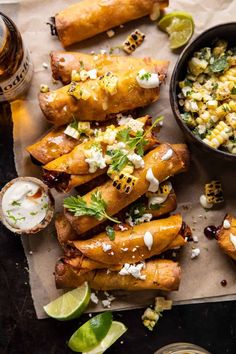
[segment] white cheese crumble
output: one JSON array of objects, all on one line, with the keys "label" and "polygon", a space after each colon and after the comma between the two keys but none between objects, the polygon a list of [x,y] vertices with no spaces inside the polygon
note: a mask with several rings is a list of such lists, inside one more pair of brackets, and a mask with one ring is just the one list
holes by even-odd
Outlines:
[{"label": "white cheese crumble", "polygon": [[194,248],[196,249],[192,249],[191,258],[192,259],[193,259],[197,258],[200,254],[200,249],[198,248]]},{"label": "white cheese crumble", "polygon": [[123,232],[127,230],[129,229],[127,227],[122,225],[123,224],[119,224],[118,226],[121,231]]},{"label": "white cheese crumble", "polygon": [[110,250],[111,250],[112,247],[110,247],[112,246],[106,243],[102,242],[102,247],[104,252],[106,252]]},{"label": "white cheese crumble", "polygon": [[164,161],[169,160],[173,155],[173,151],[174,150],[170,149],[162,156],[161,160]]},{"label": "white cheese crumble", "polygon": [[144,166],[144,162],[143,158],[139,155],[135,153],[131,153],[127,155],[128,160],[134,165],[135,169],[143,168]]},{"label": "white cheese crumble", "polygon": [[86,150],[84,150],[84,153],[86,157],[85,161],[89,164],[89,172],[92,173],[96,172],[98,168],[101,169],[105,168],[106,166],[105,158],[103,156],[102,150],[100,149],[96,146],[92,146],[90,149]]},{"label": "white cheese crumble", "polygon": [[137,279],[144,280],[146,279],[146,275],[142,275],[141,272],[141,271],[144,267],[144,263],[140,263],[132,265],[132,264],[125,263],[123,267],[120,271],[119,274],[123,276],[130,275]]},{"label": "white cheese crumble", "polygon": [[90,298],[93,303],[98,304],[99,300],[95,293],[91,293],[91,294]]},{"label": "white cheese crumble", "polygon": [[78,130],[74,128],[70,125],[68,125],[64,131],[64,135],[65,134],[73,138],[78,140],[80,136],[80,134]]},{"label": "white cheese crumble", "polygon": [[136,224],[142,223],[145,222],[150,222],[152,218],[152,214],[150,213],[146,213],[144,214],[140,217],[135,219],[134,222]]},{"label": "white cheese crumble", "polygon": [[110,308],[111,306],[111,302],[107,299],[105,300],[103,300],[101,301],[104,308]]},{"label": "white cheese crumble", "polygon": [[42,65],[44,69],[48,69],[48,64],[44,62]]},{"label": "white cheese crumble", "polygon": [[135,217],[134,221],[130,215],[126,220],[126,223],[132,227],[135,225],[146,222],[150,222],[152,218],[152,214],[150,213],[146,213],[141,216],[142,217],[136,218]]},{"label": "white cheese crumble", "polygon": [[114,144],[116,138],[117,132],[117,130],[110,127],[108,127],[103,134],[103,139],[102,139],[104,143],[109,144],[109,145]]},{"label": "white cheese crumble", "polygon": [[121,114],[119,114],[117,115],[118,123],[120,126],[125,126],[131,129],[133,131],[131,132],[143,131],[144,124],[145,123],[138,120],[132,118],[132,116],[124,116]]},{"label": "white cheese crumble", "polygon": [[109,38],[111,38],[115,35],[115,31],[113,30],[109,30],[106,32]]},{"label": "white cheese crumble", "polygon": [[193,242],[196,243],[198,243],[198,236],[194,235],[193,235],[192,239],[193,237]]},{"label": "white cheese crumble", "polygon": [[93,80],[97,78],[97,70],[96,69],[92,69],[88,71],[87,72],[87,73],[90,79],[94,79]]},{"label": "white cheese crumble", "polygon": [[153,245],[153,236],[151,232],[147,231],[144,235],[144,243],[148,249],[150,251]]},{"label": "white cheese crumble", "polygon": [[149,168],[146,174],[146,180],[150,183],[148,189],[148,191],[153,192],[157,192],[159,188],[159,183],[158,179],[156,179],[153,173],[152,168]]},{"label": "white cheese crumble", "polygon": [[207,199],[205,195],[201,195],[199,200],[201,205],[202,205],[203,208],[208,209],[212,208],[213,206],[214,205],[209,203],[208,204]]},{"label": "white cheese crumble", "polygon": [[230,240],[233,245],[236,251],[236,236],[231,233],[230,236]]},{"label": "white cheese crumble", "polygon": [[225,219],[223,223],[223,228],[226,229],[230,229],[231,225],[229,221],[230,220]]},{"label": "white cheese crumble", "polygon": [[141,88],[147,89],[151,89],[159,87],[160,83],[159,77],[157,73],[152,73],[148,72],[144,69],[143,69],[139,71],[136,77],[137,82]]}]

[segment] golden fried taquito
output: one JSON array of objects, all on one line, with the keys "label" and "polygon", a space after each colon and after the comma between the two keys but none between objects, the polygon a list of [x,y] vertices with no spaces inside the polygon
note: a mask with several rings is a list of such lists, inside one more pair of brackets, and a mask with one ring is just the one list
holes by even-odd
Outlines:
[{"label": "golden fried taquito", "polygon": [[162,9],[168,6],[168,0],[88,0],[84,0],[72,5],[57,13],[55,17],[55,24],[58,36],[63,46],[66,47],[72,44],[94,36],[107,30],[133,20],[152,14],[157,6]]},{"label": "golden fried taquito", "polygon": [[81,53],[75,52],[55,51],[50,53],[51,61],[51,65],[53,78],[57,80],[61,80],[64,84],[68,84],[72,81],[72,70],[79,72],[83,70],[89,71],[95,69],[97,70],[97,76],[105,75],[104,74],[109,71],[113,72],[130,70],[137,69],[142,69],[148,65],[151,72],[157,72],[161,74],[166,74],[167,65],[166,61],[153,59],[149,57],[141,58],[126,56],[104,54],[92,55]]},{"label": "golden fried taquito", "polygon": [[230,257],[234,260],[236,260],[236,219],[232,216],[228,214],[227,214],[224,220],[222,225],[217,233],[217,241],[221,249]]},{"label": "golden fried taquito", "polygon": [[[110,118],[115,114],[136,109],[150,104],[158,100],[160,93],[160,87],[161,83],[165,80],[168,66],[168,62],[165,62],[165,65],[160,65],[160,70],[156,64],[155,69],[159,76],[160,84],[158,87],[152,88],[144,88],[139,85],[137,80],[137,76],[140,70],[139,66],[134,68],[112,73],[110,71],[95,79],[91,79],[81,82],[73,82],[69,85],[65,86],[54,91],[39,94],[39,102],[41,109],[47,120],[53,124],[58,126],[69,123],[74,119],[86,121],[104,121]],[[147,64],[142,67],[149,72],[152,70],[152,65]]]},{"label": "golden fried taquito", "polygon": [[92,289],[99,290],[111,290],[120,289],[132,291],[154,289],[158,290],[171,291],[178,289],[180,281],[180,273],[181,273],[179,264],[170,260],[160,259],[150,260],[146,262],[144,267],[141,272],[143,279],[138,279],[131,275],[120,275],[118,271],[96,270],[83,273],[82,274],[68,264],[60,261],[56,264],[55,275],[56,286],[59,288],[75,288],[81,285],[86,281],[87,281]]}]

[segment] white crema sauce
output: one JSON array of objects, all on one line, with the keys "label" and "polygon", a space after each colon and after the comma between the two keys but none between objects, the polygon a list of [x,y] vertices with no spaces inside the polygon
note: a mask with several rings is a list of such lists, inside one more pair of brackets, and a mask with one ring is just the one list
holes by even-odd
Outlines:
[{"label": "white crema sauce", "polygon": [[2,207],[3,213],[8,224],[17,229],[24,230],[29,230],[41,223],[44,219],[48,210],[49,202],[49,198],[48,196],[39,185],[33,182],[21,180],[14,183],[7,189],[3,196],[2,201]]}]

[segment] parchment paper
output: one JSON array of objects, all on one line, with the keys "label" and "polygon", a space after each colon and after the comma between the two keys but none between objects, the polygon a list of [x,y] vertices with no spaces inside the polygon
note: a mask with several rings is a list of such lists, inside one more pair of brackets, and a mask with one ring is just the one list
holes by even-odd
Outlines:
[{"label": "parchment paper", "polygon": [[[207,240],[203,234],[203,229],[208,224],[220,224],[226,212],[235,212],[236,182],[235,184],[236,166],[213,161],[208,155],[200,156],[196,151],[192,156],[192,164],[189,172],[174,179],[174,186],[176,190],[179,204],[178,208],[187,223],[192,226],[194,234],[199,237],[199,243],[194,246],[201,248],[201,255],[195,260],[190,260],[192,244],[188,244],[182,252],[181,258],[182,272],[182,279],[180,290],[169,295],[177,304],[194,302],[231,300],[236,298],[236,270],[231,260],[220,251],[216,242]],[[20,176],[38,176],[39,168],[33,166],[25,150],[26,146],[34,142],[39,136],[45,132],[48,126],[38,106],[37,97],[40,84],[44,83],[53,88],[50,71],[43,68],[41,63],[49,63],[48,53],[52,50],[61,49],[60,43],[56,37],[51,37],[49,29],[46,23],[49,17],[68,5],[77,2],[72,0],[59,0],[55,1],[39,0],[25,0],[5,5],[6,1],[0,0],[0,9],[15,20],[23,36],[25,43],[29,49],[34,63],[34,76],[31,88],[25,100],[15,102],[12,106],[14,125],[14,147],[16,167]],[[123,29],[119,28],[115,30],[116,35],[110,40],[105,33],[72,48],[88,53],[92,50],[98,52],[102,49],[108,49],[121,43],[132,30],[138,28],[147,35],[143,45],[136,50],[134,55],[139,57],[148,56],[161,59],[169,59],[170,65],[167,84],[162,88],[161,99],[145,110],[155,117],[161,114],[165,115],[164,126],[160,134],[161,139],[171,142],[179,142],[184,141],[182,135],[174,119],[169,105],[168,88],[172,70],[178,56],[169,49],[167,36],[158,30],[155,24],[147,19],[143,19],[125,25]],[[53,273],[56,259],[62,252],[57,243],[53,226],[38,235],[21,237],[29,265],[31,290],[38,319],[45,317],[42,307],[61,293],[55,289]],[[198,0],[172,0],[168,10],[187,10],[194,16],[196,28],[193,38],[204,30],[216,24],[233,21],[236,13],[236,2],[232,0],[210,0],[206,1]],[[215,211],[205,212],[199,204],[199,197],[203,192],[204,184],[214,178],[218,178],[222,181],[226,202],[224,207]],[[113,304],[112,309],[128,309],[147,305],[152,302],[154,292],[145,291],[139,296],[122,292]],[[62,197],[55,193],[58,206],[60,206]],[[223,279],[227,279],[227,286],[223,288],[220,284]],[[101,305],[89,310],[95,311],[101,310]]]}]

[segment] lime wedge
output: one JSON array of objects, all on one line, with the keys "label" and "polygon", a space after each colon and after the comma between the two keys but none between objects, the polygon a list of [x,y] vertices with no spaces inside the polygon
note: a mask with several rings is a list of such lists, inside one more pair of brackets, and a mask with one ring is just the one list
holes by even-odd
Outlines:
[{"label": "lime wedge", "polygon": [[48,304],[48,305],[44,306],[44,310],[47,314],[49,316],[53,318],[58,320],[63,321],[74,319],[79,317],[83,313],[87,306],[90,300],[90,289],[87,283],[86,283],[77,288],[64,294]]},{"label": "lime wedge", "polygon": [[176,11],[178,12],[173,12],[164,16],[159,22],[158,25],[160,29],[168,33],[170,37],[170,45],[171,49],[176,49],[181,47],[187,43],[190,39],[194,31],[194,22],[192,16],[188,13],[181,11]]},{"label": "lime wedge", "polygon": [[104,339],[100,342],[100,344],[90,351],[85,352],[82,354],[101,354],[103,353],[113,344],[127,331],[127,327],[122,323],[117,321],[113,321],[109,330],[107,334]]},{"label": "lime wedge", "polygon": [[92,318],[80,327],[71,337],[68,343],[70,349],[76,352],[87,352],[98,346],[100,343],[106,336],[111,326],[112,320],[112,312],[105,312]]}]

